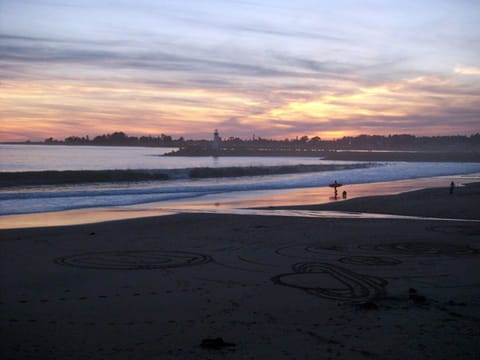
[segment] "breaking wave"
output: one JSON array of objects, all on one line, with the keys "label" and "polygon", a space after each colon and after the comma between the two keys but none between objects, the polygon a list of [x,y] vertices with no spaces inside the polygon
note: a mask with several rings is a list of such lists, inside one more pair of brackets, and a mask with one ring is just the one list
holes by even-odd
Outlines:
[{"label": "breaking wave", "polygon": [[[182,199],[186,201],[200,197],[215,194],[228,198],[244,191],[261,191],[319,187],[327,186],[334,180],[344,184],[359,184],[438,176],[480,173],[480,163],[411,163],[393,162],[391,163],[361,164],[346,164],[311,166],[298,165],[290,166],[257,167],[229,168],[199,168],[156,170],[94,171],[79,171],[77,182],[90,176],[91,182],[69,183],[59,181],[65,179],[65,172],[35,172],[31,174],[18,173],[14,187],[3,187],[0,191],[0,215],[43,212],[98,207],[125,206],[145,203],[169,201]],[[36,185],[25,181],[36,181],[40,184],[45,184],[44,175],[51,181],[57,176],[58,183],[52,182],[46,185]],[[109,176],[103,183],[97,179]],[[4,177],[6,173],[1,173],[1,179],[6,181]],[[118,176],[121,180],[111,180]],[[30,180],[35,177],[40,180]]]},{"label": "breaking wave", "polygon": [[85,183],[109,183],[151,181],[183,179],[188,179],[254,176],[288,174],[328,171],[362,168],[371,166],[363,163],[361,164],[323,165],[301,165],[265,166],[231,167],[204,167],[180,169],[138,170],[84,170],[48,171],[5,172],[0,174],[0,187],[39,185],[78,184]]}]

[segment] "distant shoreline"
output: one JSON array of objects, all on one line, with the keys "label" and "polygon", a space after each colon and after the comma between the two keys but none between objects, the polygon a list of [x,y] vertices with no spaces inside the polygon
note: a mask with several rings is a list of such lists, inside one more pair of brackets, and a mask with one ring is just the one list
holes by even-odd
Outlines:
[{"label": "distant shoreline", "polygon": [[189,156],[193,157],[197,156],[230,157],[240,156],[244,157],[253,156],[318,157],[324,160],[353,161],[363,161],[367,162],[390,161],[423,162],[480,162],[480,151],[433,151],[411,150],[310,150],[306,149],[290,150],[269,149],[263,150],[233,149],[217,150],[199,150],[181,149],[175,152],[168,153],[162,156]]},{"label": "distant shoreline", "polygon": [[389,149],[385,148],[371,149],[327,149],[303,147],[294,148],[277,148],[273,147],[259,148],[254,148],[234,147],[215,150],[204,147],[188,146],[182,147],[177,144],[164,145],[100,144],[79,144],[57,143],[31,142],[23,142],[13,143],[0,143],[0,145],[34,145],[57,146],[75,146],[84,147],[88,146],[103,147],[101,146],[114,147],[173,148],[179,149],[159,156],[208,157],[317,157],[323,160],[354,161],[373,162],[394,161],[417,162],[480,162],[480,150],[475,149],[467,150],[452,149],[442,150],[404,149]]},{"label": "distant shoreline", "polygon": [[166,145],[159,145],[137,144],[79,144],[66,143],[62,142],[56,143],[34,142],[0,142],[0,145],[24,145],[29,146],[27,145],[39,146],[37,145],[46,146],[58,146],[81,147],[131,147],[154,148],[179,148],[178,144],[170,145],[164,144]]}]

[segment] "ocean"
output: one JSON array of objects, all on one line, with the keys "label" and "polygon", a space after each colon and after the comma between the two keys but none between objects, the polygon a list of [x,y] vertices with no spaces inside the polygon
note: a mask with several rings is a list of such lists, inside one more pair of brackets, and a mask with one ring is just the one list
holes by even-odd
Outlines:
[{"label": "ocean", "polygon": [[[185,206],[199,206],[200,200],[211,199],[217,204],[235,203],[238,197],[263,198],[261,205],[268,206],[268,194],[273,192],[278,196],[288,191],[299,189],[326,188],[335,180],[345,186],[352,185],[446,176],[478,176],[480,172],[480,163],[445,163],[389,162],[366,163],[351,161],[328,161],[313,157],[177,157],[162,156],[175,149],[134,147],[64,146],[30,145],[0,145],[0,179],[8,173],[18,175],[21,179],[23,173],[35,171],[37,177],[47,176],[47,171],[92,171],[100,174],[108,170],[140,170],[144,172],[161,172],[169,175],[168,180],[130,181],[91,181],[87,183],[58,183],[46,185],[29,185],[20,181],[17,186],[0,187],[0,215],[28,214],[80,209],[123,207],[152,203],[156,206],[173,207],[180,202]],[[269,170],[264,174],[255,176],[237,176],[252,168]],[[192,171],[201,168],[206,176],[192,177]],[[219,176],[219,171],[230,175],[226,177]],[[316,202],[306,197],[303,201]]]}]

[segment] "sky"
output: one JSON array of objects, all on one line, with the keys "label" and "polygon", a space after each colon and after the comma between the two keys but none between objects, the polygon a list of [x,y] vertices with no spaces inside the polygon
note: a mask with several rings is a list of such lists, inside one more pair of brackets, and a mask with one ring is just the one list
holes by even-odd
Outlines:
[{"label": "sky", "polygon": [[280,139],[306,135],[330,139],[362,134],[469,135],[480,131],[480,1],[476,0],[357,0],[298,0],[294,1],[280,0],[104,0],[0,0],[0,141],[42,140],[49,137],[90,136],[121,131],[133,136],[165,134],[193,139],[210,138],[215,128],[225,137],[249,138],[253,136]]}]

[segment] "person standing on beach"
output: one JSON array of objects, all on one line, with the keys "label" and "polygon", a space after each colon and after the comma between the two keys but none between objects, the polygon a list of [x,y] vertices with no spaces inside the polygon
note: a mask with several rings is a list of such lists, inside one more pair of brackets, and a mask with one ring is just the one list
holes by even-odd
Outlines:
[{"label": "person standing on beach", "polygon": [[452,181],[450,185],[449,193],[452,194],[453,194],[454,189],[455,185],[453,181]]}]

